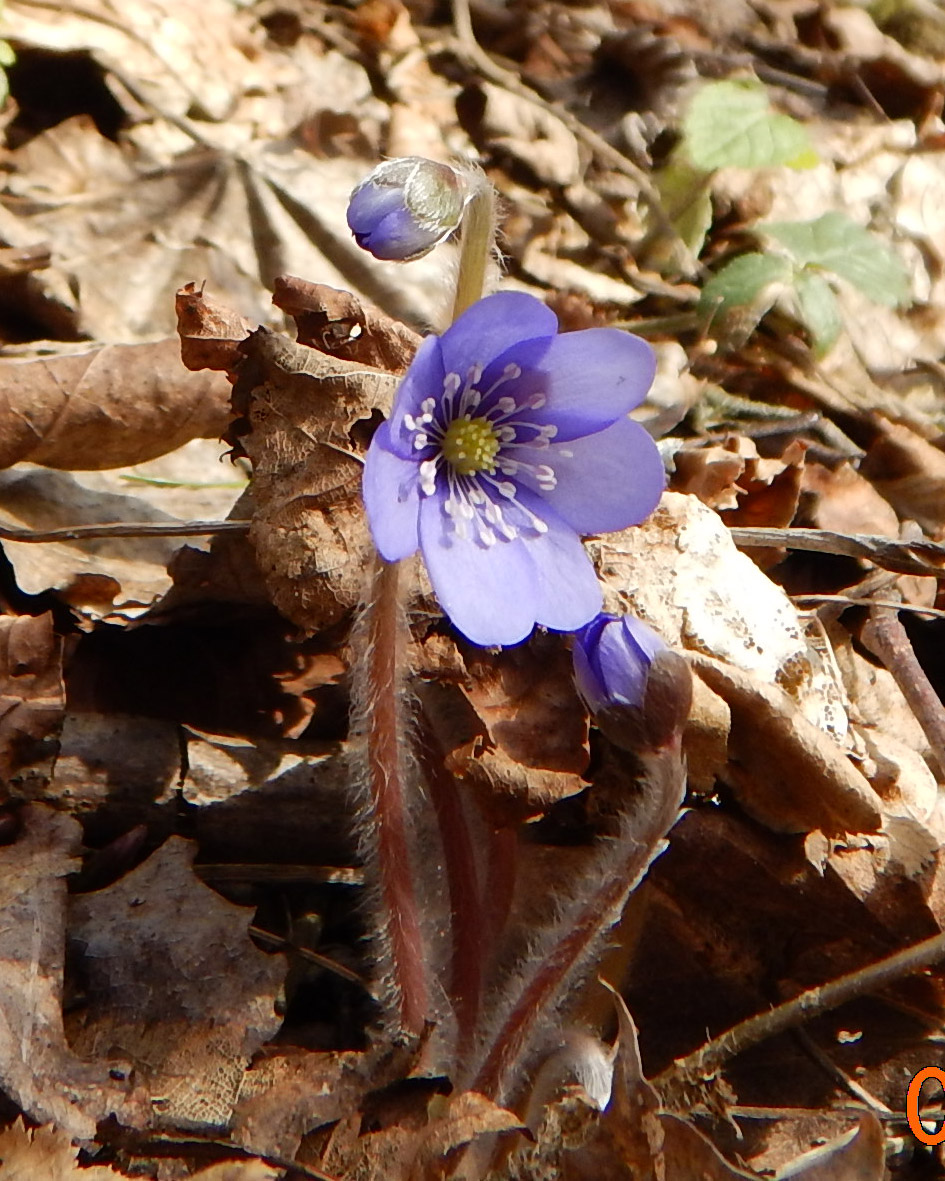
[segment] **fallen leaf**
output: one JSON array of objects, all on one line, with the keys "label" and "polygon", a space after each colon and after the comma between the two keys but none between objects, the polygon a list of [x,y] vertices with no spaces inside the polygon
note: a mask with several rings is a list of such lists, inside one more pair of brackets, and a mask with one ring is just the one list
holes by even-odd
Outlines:
[{"label": "fallen leaf", "polygon": [[48,741],[58,734],[64,714],[65,692],[62,677],[62,639],[55,634],[52,612],[37,616],[0,616],[0,782],[9,784],[14,774],[39,761],[51,763],[55,753],[54,745]]},{"label": "fallen leaf", "polygon": [[27,1129],[20,1116],[14,1123],[0,1132],[0,1181],[34,1181],[41,1177],[43,1181],[110,1181],[125,1176],[106,1166],[89,1166],[80,1168],[77,1159],[79,1150],[73,1145],[71,1136],[68,1132],[50,1125]]},{"label": "fallen leaf", "polygon": [[7,1000],[0,1009],[0,1086],[31,1120],[54,1122],[67,1136],[88,1140],[94,1137],[97,1123],[113,1113],[130,1126],[140,1126],[143,1114],[136,1096],[110,1073],[111,1062],[81,1059],[67,1045],[63,1030],[62,997],[65,944],[66,876],[76,869],[81,830],[76,820],[40,805],[31,805],[22,811],[23,831],[16,843],[0,850],[0,992]]},{"label": "fallen leaf", "polygon": [[820,829],[829,834],[878,831],[883,821],[882,801],[834,740],[806,719],[786,692],[730,666],[692,652],[688,659],[699,676],[725,700],[731,712],[730,764],[723,774],[744,810],[765,824],[781,832],[802,832]]},{"label": "fallen leaf", "polygon": [[253,463],[255,511],[250,536],[274,604],[297,625],[313,633],[339,620],[361,598],[369,540],[359,488],[366,440],[354,432],[357,422],[370,418],[372,411],[389,409],[397,377],[358,363],[333,358],[260,328],[242,346],[246,359],[234,390],[234,406],[245,419],[238,419],[231,430]]},{"label": "fallen leaf", "polygon": [[46,466],[69,470],[94,470],[140,463],[174,450],[191,439],[221,436],[228,419],[229,388],[225,380],[213,373],[189,374],[181,365],[178,338],[172,337],[152,343],[88,347],[74,354],[0,361],[0,468],[25,460]]},{"label": "fallen leaf", "polygon": [[140,866],[104,890],[71,899],[69,936],[82,951],[81,964],[89,992],[86,1010],[73,1016],[72,1042],[87,1052],[107,1044],[129,1059],[149,1086],[155,1122],[163,1127],[218,1128],[228,1125],[249,1058],[280,1026],[273,1005],[287,968],[283,957],[262,954],[247,938],[253,912],[225,901],[196,878],[191,867],[197,847],[174,836]]}]

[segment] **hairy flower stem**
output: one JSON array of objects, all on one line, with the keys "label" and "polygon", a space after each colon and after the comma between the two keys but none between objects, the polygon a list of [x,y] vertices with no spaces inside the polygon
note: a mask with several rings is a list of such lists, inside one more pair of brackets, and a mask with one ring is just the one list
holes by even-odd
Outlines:
[{"label": "hairy flower stem", "polygon": [[480,1010],[486,926],[473,842],[458,785],[443,761],[443,754],[432,727],[425,718],[421,718],[419,733],[420,744],[419,757],[437,819],[450,897],[452,942],[449,993],[454,1006],[457,1025],[458,1052],[462,1056],[469,1047]]},{"label": "hairy flower stem", "polygon": [[606,934],[618,920],[630,894],[642,878],[651,861],[662,849],[665,836],[676,819],[685,789],[685,767],[678,733],[670,744],[641,758],[646,770],[644,801],[640,810],[624,820],[621,833],[603,855],[592,880],[582,885],[578,904],[561,912],[550,947],[537,948],[538,954],[520,973],[521,990],[497,1032],[489,1040],[489,1048],[471,1088],[501,1103],[507,1102],[516,1075],[555,1009],[583,969],[587,969]]},{"label": "hairy flower stem", "polygon": [[482,173],[470,171],[467,178],[473,190],[465,208],[461,232],[461,248],[456,287],[452,312],[453,321],[483,296],[487,271],[495,249],[496,227],[495,194],[492,184]]},{"label": "hairy flower stem", "polygon": [[403,678],[405,636],[398,591],[399,565],[375,558],[368,603],[353,642],[364,656],[355,662],[355,694],[365,748],[369,798],[369,830],[382,914],[382,933],[389,955],[388,970],[400,1029],[411,1034],[419,1034],[429,1013],[429,989],[410,847],[408,803],[410,760],[407,741]]}]

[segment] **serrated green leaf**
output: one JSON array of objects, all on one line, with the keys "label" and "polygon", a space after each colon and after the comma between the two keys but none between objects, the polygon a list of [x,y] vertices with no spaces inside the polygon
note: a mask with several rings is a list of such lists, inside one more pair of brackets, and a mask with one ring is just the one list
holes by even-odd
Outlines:
[{"label": "serrated green leaf", "polygon": [[883,241],[854,222],[843,213],[831,211],[812,221],[797,222],[761,223],[754,229],[780,242],[802,266],[817,266],[845,279],[874,301],[889,307],[902,306],[910,301],[911,291],[908,275],[900,259]]},{"label": "serrated green leaf", "polygon": [[842,328],[842,323],[836,297],[825,279],[821,275],[802,268],[794,276],[794,294],[800,318],[810,333],[816,356],[821,357],[827,353],[836,341]]},{"label": "serrated green leaf", "polygon": [[700,295],[699,308],[702,312],[724,316],[737,309],[749,307],[760,308],[757,319],[774,304],[784,283],[790,281],[792,269],[788,260],[781,256],[772,254],[748,253],[736,258],[724,267],[707,282]]},{"label": "serrated green leaf", "polygon": [[662,201],[663,209],[682,240],[695,257],[699,255],[712,222],[712,211],[709,180],[709,175],[704,171],[693,167],[681,153],[675,152],[667,165],[658,171],[654,176]]},{"label": "serrated green leaf", "polygon": [[785,165],[798,169],[813,167],[819,161],[805,126],[790,117],[771,109],[764,85],[753,80],[709,82],[696,93],[683,120],[683,149],[694,167],[710,171],[723,167],[763,168]]}]

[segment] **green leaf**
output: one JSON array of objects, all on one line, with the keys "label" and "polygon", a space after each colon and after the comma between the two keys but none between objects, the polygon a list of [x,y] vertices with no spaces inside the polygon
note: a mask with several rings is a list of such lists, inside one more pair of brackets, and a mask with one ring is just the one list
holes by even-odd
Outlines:
[{"label": "green leaf", "polygon": [[724,267],[707,282],[700,295],[699,310],[708,314],[725,316],[738,309],[753,308],[756,312],[755,324],[775,302],[784,284],[791,280],[792,266],[782,255],[749,253],[736,258]]},{"label": "green leaf", "polygon": [[6,41],[0,39],[0,66],[5,67],[12,66],[16,61],[16,55],[11,45]]},{"label": "green leaf", "polygon": [[692,254],[697,257],[700,253],[712,221],[712,209],[708,174],[704,171],[693,167],[681,153],[675,151],[666,166],[659,170],[654,177],[662,200],[663,210]]},{"label": "green leaf", "polygon": [[772,110],[764,86],[755,80],[729,81],[707,83],[694,96],[682,123],[684,152],[695,167],[709,171],[728,166],[758,168],[786,165],[798,169],[813,167],[819,161],[805,127],[790,117]]},{"label": "green leaf", "polygon": [[826,213],[816,220],[803,222],[760,223],[754,229],[780,242],[802,266],[815,266],[833,273],[848,281],[875,302],[891,307],[902,306],[911,300],[911,290],[907,272],[897,255],[880,239],[855,223],[844,214],[836,211]]},{"label": "green leaf", "polygon": [[794,280],[794,294],[799,317],[810,332],[816,356],[822,357],[830,350],[840,334],[842,323],[835,295],[824,278],[817,273],[802,269],[796,273]]}]

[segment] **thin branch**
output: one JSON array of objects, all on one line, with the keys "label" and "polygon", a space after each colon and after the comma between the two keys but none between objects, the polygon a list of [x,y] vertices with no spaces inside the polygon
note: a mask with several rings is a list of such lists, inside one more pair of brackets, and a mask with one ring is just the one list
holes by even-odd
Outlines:
[{"label": "thin branch", "polygon": [[[682,253],[688,270],[701,271],[701,265],[693,256],[665,211],[660,193],[646,172],[560,104],[548,102],[524,83],[519,76],[497,65],[479,45],[473,31],[468,0],[453,0],[453,8],[455,36],[452,47],[455,53],[482,76],[558,119],[570,133],[608,167],[632,179],[650,207],[662,233],[666,234]],[[679,291],[672,291],[676,298],[680,298]],[[691,291],[685,298],[691,298]]]},{"label": "thin branch", "polygon": [[712,1078],[727,1060],[760,1042],[840,1006],[846,1002],[868,994],[945,958],[945,934],[939,934],[879,961],[809,990],[763,1014],[751,1017],[711,1040],[694,1053],[676,1061],[651,1082],[668,1104],[673,1095]]},{"label": "thin branch", "polygon": [[827,530],[796,528],[773,528],[731,527],[730,532],[733,540],[739,548],[781,548],[828,553],[866,559],[884,568],[898,573],[945,578],[945,545],[925,540],[913,541],[899,541],[876,535],[844,534]]},{"label": "thin branch", "polygon": [[101,538],[199,536],[236,532],[247,532],[250,527],[250,521],[221,520],[217,521],[174,522],[114,522],[73,526],[44,530],[36,530],[0,524],[0,540],[24,543],[40,543],[82,541]]},{"label": "thin branch", "polygon": [[792,602],[799,604],[807,603],[816,604],[842,604],[849,607],[868,607],[887,608],[899,611],[907,611],[917,614],[941,618],[945,618],[945,610],[916,604],[877,599],[869,597],[859,598],[852,595],[811,594],[791,595]]},{"label": "thin branch", "polygon": [[945,708],[915,655],[911,642],[895,610],[873,607],[867,622],[861,630],[860,639],[892,675],[926,736],[941,776],[945,777]]}]

